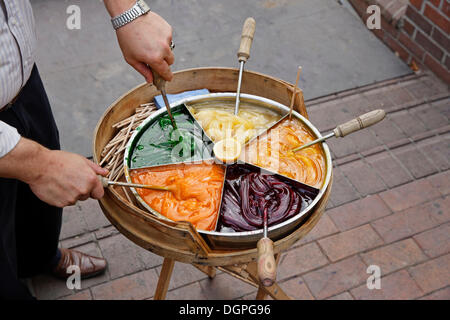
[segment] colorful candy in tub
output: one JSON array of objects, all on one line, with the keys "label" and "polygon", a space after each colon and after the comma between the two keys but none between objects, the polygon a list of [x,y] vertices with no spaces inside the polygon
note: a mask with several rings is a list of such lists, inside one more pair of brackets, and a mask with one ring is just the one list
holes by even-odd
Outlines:
[{"label": "colorful candy in tub", "polygon": [[183,105],[172,109],[172,114],[176,123],[177,129],[173,128],[171,121],[167,113],[164,113],[156,119],[147,127],[141,130],[143,131],[139,138],[130,151],[130,158],[128,161],[130,169],[136,168],[161,165],[191,161],[197,161],[212,158],[212,142],[204,136],[202,130],[189,113],[185,106]]},{"label": "colorful candy in tub", "polygon": [[263,171],[256,167],[248,164],[236,164],[228,167],[224,187],[218,231],[224,232],[241,231],[249,231],[263,228],[263,212],[267,208],[268,216],[268,226],[278,224],[296,215],[306,208],[314,199],[317,195],[319,190],[290,179]]},{"label": "colorful candy in tub", "polygon": [[179,164],[148,168],[136,169],[130,171],[130,177],[133,183],[163,186],[169,186],[171,191],[164,191],[144,189],[136,189],[140,196],[150,207],[171,220],[178,221],[189,221],[198,229],[210,231],[215,229],[220,203],[225,170],[223,166],[215,164],[211,161],[207,161],[197,164]]},{"label": "colorful candy in tub", "polygon": [[204,106],[200,105],[187,107],[206,132],[207,135],[215,142],[228,138],[234,138],[244,144],[252,138],[268,128],[281,118],[279,114],[268,109],[253,107],[244,103],[241,104],[238,115],[234,115],[234,105],[224,103],[222,104]]},{"label": "colorful candy in tub", "polygon": [[266,133],[260,136],[249,144],[242,153],[240,159],[266,169],[273,171],[317,188],[321,187],[325,179],[326,171],[326,165],[325,156],[319,143],[310,147],[296,152],[292,152],[293,149],[315,139],[312,134],[300,120],[293,118],[290,121],[287,117]]}]

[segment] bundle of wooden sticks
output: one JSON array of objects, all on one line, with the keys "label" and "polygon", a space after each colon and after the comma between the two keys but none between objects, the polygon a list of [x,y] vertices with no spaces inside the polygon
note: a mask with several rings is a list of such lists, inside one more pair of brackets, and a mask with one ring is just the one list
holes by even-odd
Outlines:
[{"label": "bundle of wooden sticks", "polygon": [[108,180],[117,181],[123,174],[123,164],[124,152],[132,133],[152,112],[156,110],[155,103],[145,103],[136,108],[135,114],[111,126],[119,130],[117,133],[103,149],[101,155],[101,159],[99,165],[109,170]]}]

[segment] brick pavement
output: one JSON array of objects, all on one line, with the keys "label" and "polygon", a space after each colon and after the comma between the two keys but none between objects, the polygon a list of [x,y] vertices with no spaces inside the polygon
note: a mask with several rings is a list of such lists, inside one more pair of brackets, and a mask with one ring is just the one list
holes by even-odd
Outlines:
[{"label": "brick pavement", "polygon": [[[334,185],[327,211],[313,230],[282,255],[278,271],[278,280],[282,288],[295,299],[450,299],[450,100],[449,87],[429,73],[403,77],[331,95],[307,102],[310,118],[323,133],[332,129],[335,125],[376,107],[383,107],[388,112],[386,119],[378,125],[340,140],[334,139],[329,142],[334,161]],[[61,245],[101,255],[108,259],[109,267],[103,276],[83,281],[81,290],[67,290],[65,282],[43,275],[32,279],[31,286],[39,299],[150,299],[153,295],[163,259],[142,249],[122,236],[104,217],[95,201],[87,201],[65,209]],[[255,299],[256,288],[221,272],[212,280],[191,265],[176,263],[167,299]],[[365,271],[369,265],[378,265],[381,269],[381,290],[369,290],[366,286],[368,275]]]}]

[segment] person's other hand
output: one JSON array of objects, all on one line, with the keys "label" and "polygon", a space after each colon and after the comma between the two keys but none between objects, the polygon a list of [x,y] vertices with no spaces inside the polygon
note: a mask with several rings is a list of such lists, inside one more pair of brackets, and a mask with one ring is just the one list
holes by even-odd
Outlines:
[{"label": "person's other hand", "polygon": [[77,154],[63,151],[50,150],[29,139],[21,138],[15,147],[8,153],[4,156],[0,158],[0,177],[20,180],[28,184],[36,196],[43,201],[51,205],[59,207],[63,207],[75,204],[79,200],[85,200],[90,197],[96,199],[103,197],[104,192],[102,184],[96,175],[107,176],[108,170],[102,168],[91,161]]},{"label": "person's other hand", "polygon": [[153,77],[150,68],[156,71],[163,78],[168,81],[172,80],[173,76],[169,66],[173,64],[174,60],[174,56],[170,48],[170,44],[172,40],[172,28],[164,19],[154,12],[151,11],[146,14],[123,26],[116,30],[117,38],[125,60],[135,69],[144,76],[147,82],[152,83]]},{"label": "person's other hand", "polygon": [[59,207],[63,207],[73,205],[79,200],[85,200],[89,198],[100,199],[104,194],[104,189],[97,175],[105,175],[109,172],[89,160],[79,155],[63,151],[58,151],[44,150],[40,156],[41,160],[40,168],[38,170],[39,174],[32,178],[28,183],[32,191],[38,198],[47,203]]},{"label": "person's other hand", "polygon": [[85,200],[90,197],[97,199],[101,198],[104,194],[103,186],[97,175],[107,176],[108,170],[104,169],[85,158],[79,155],[63,151],[50,150],[35,142],[25,138],[21,138],[15,147],[8,153],[4,156],[0,158],[0,177],[20,180],[28,184],[37,197],[43,201],[51,205],[62,207],[75,204],[79,200]]}]

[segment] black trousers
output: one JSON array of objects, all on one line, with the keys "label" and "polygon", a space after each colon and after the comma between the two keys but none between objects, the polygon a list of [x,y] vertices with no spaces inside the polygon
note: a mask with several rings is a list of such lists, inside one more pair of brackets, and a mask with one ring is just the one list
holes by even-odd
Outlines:
[{"label": "black trousers", "polygon": [[[16,180],[0,178],[0,299],[34,299],[27,288],[19,279],[33,276],[48,270],[57,252],[58,242],[62,220],[62,209],[51,206],[39,200],[25,183]],[[30,77],[17,99],[10,109],[0,112],[0,120],[16,128],[22,136],[35,141],[50,149],[60,149],[58,130],[54,119],[46,93],[36,66],[34,66]]]}]

